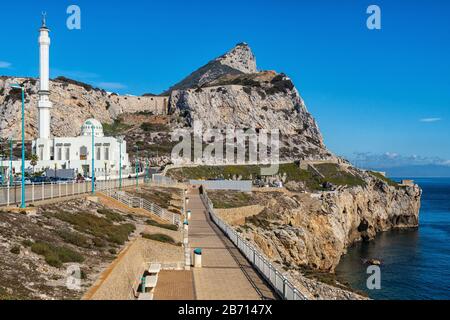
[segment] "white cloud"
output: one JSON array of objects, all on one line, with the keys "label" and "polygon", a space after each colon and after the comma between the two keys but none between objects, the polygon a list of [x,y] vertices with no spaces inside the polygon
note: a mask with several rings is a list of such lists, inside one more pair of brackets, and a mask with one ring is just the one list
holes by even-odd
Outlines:
[{"label": "white cloud", "polygon": [[380,154],[365,152],[359,152],[351,156],[349,160],[358,166],[362,167],[385,168],[389,168],[401,166],[420,165],[445,165],[450,166],[450,160],[438,157],[414,155],[404,155],[396,153],[391,152],[387,152]]},{"label": "white cloud", "polygon": [[441,119],[443,118],[438,118],[437,117],[433,118],[423,118],[418,121],[423,122],[429,123],[436,122],[443,120]]},{"label": "white cloud", "polygon": [[9,68],[13,65],[11,63],[4,61],[0,61],[0,68]]},{"label": "white cloud", "polygon": [[98,86],[105,89],[125,89],[127,86],[121,83],[113,82],[100,82],[96,84]]}]

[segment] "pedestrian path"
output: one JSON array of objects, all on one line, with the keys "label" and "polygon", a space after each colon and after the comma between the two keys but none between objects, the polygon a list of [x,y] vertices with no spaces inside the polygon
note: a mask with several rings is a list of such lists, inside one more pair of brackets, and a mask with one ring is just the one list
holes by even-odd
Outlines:
[{"label": "pedestrian path", "polygon": [[186,208],[192,212],[189,224],[189,243],[192,249],[197,248],[202,248],[202,268],[192,268],[193,274],[196,299],[201,300],[245,300],[276,299],[276,295],[235,246],[220,230],[210,219],[198,193],[198,189],[193,188],[188,191],[189,202]]}]

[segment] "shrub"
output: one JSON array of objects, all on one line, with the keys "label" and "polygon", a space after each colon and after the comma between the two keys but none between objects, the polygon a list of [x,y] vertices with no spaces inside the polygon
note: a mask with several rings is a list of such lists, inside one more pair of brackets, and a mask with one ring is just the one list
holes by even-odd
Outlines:
[{"label": "shrub", "polygon": [[169,131],[169,127],[168,129],[167,125],[154,123],[145,122],[143,123],[142,123],[140,127],[143,131],[148,132],[158,132],[165,131],[163,132]]},{"label": "shrub", "polygon": [[34,242],[28,239],[26,239],[22,241],[22,244],[26,247],[31,247],[33,243]]},{"label": "shrub", "polygon": [[80,234],[66,230],[61,230],[56,233],[66,242],[72,244],[76,246],[86,248],[90,247],[90,242],[88,238]]},{"label": "shrub", "polygon": [[31,247],[32,252],[44,256],[45,260],[49,265],[57,268],[61,267],[63,263],[70,262],[83,262],[84,258],[81,254],[69,248],[60,246],[55,246],[45,242],[35,242]]},{"label": "shrub", "polygon": [[176,245],[177,243],[173,238],[167,235],[156,233],[158,234],[153,234],[141,233],[141,236],[144,238],[156,241],[165,242],[163,243],[168,243]]},{"label": "shrub", "polygon": [[166,224],[160,223],[156,221],[151,219],[147,219],[146,222],[149,225],[155,226],[157,227],[166,229],[176,231],[178,230],[178,227],[176,225],[170,224]]},{"label": "shrub", "polygon": [[10,250],[11,253],[16,254],[20,254],[20,246],[18,245],[14,245]]},{"label": "shrub", "polygon": [[94,246],[97,247],[105,247],[107,244],[108,243],[104,240],[100,238],[97,237],[93,239]]},{"label": "shrub", "polygon": [[129,223],[116,225],[111,221],[105,218],[96,216],[86,212],[79,212],[75,214],[64,212],[60,212],[55,214],[49,214],[61,220],[72,224],[77,231],[90,234],[96,237],[121,245],[128,239],[129,234],[135,230],[135,226]]},{"label": "shrub", "polygon": [[125,220],[125,218],[120,214],[114,211],[107,209],[99,209],[96,211],[100,214],[104,215],[107,219],[112,221],[121,222]]}]

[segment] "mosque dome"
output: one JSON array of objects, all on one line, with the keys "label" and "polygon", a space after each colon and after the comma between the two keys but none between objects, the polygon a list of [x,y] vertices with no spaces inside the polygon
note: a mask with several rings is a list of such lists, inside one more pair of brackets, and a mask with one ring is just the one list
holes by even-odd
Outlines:
[{"label": "mosque dome", "polygon": [[97,120],[92,118],[86,120],[83,124],[81,128],[81,136],[92,136],[92,131],[94,131],[94,136],[98,137],[102,137],[104,136],[102,124]]}]

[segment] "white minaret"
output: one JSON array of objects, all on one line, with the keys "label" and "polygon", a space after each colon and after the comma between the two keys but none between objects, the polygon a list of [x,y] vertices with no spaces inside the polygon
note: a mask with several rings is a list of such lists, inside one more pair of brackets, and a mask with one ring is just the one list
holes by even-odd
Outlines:
[{"label": "white minaret", "polygon": [[42,24],[40,31],[39,37],[40,55],[40,83],[39,98],[38,107],[39,111],[38,116],[38,122],[39,138],[46,139],[50,139],[50,111],[52,104],[49,98],[49,49],[50,45],[49,30],[46,25],[45,13],[43,13]]}]

